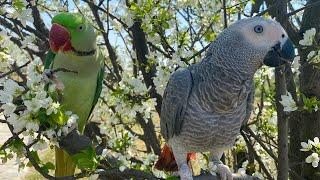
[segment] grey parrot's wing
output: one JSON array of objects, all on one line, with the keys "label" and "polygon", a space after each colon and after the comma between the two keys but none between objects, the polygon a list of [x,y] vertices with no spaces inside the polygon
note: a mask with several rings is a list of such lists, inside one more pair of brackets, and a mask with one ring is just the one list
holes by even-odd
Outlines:
[{"label": "grey parrot's wing", "polygon": [[248,95],[247,100],[246,115],[242,123],[242,127],[246,125],[250,118],[252,110],[253,110],[254,97],[255,89],[253,82],[252,84],[252,88],[251,86],[250,93]]},{"label": "grey parrot's wing", "polygon": [[164,93],[163,98],[161,109],[160,119],[161,133],[165,139],[169,139],[175,135],[179,135],[182,126],[183,120],[186,110],[187,102],[192,90],[193,84],[193,78],[191,73],[189,69],[179,69],[172,74],[167,85]]}]

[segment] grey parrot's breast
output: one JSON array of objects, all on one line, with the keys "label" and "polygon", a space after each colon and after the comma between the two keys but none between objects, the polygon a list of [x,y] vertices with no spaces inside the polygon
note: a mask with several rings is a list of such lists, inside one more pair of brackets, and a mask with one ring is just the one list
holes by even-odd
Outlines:
[{"label": "grey parrot's breast", "polygon": [[214,148],[227,148],[232,146],[238,134],[243,120],[246,114],[245,110],[245,106],[238,106],[233,113],[222,115],[212,113],[204,112],[205,111],[200,112],[197,110],[192,110],[192,107],[187,111],[186,118],[183,123],[182,130],[179,136],[173,138],[180,142],[175,143],[184,143],[180,145],[184,146],[188,151],[199,152],[208,151]]},{"label": "grey parrot's breast", "polygon": [[220,88],[214,87],[214,91],[206,91],[206,85],[198,86],[203,89],[194,90],[188,102],[186,112],[181,131],[181,133],[173,138],[174,143],[179,144],[189,151],[198,152],[208,151],[217,148],[228,148],[232,146],[238,134],[246,114],[247,101],[246,100],[249,92],[248,87],[249,82],[242,85],[244,86],[229,86],[229,83],[224,84],[220,83]]}]

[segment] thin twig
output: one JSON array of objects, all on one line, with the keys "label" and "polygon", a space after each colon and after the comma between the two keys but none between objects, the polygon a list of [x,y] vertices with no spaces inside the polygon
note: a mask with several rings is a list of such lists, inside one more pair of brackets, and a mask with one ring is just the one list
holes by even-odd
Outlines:
[{"label": "thin twig", "polygon": [[249,127],[245,128],[244,131],[250,134],[250,136],[254,138],[261,146],[269,155],[271,157],[277,162],[275,163],[278,163],[278,159],[274,153],[268,148],[266,146],[258,136],[256,135],[255,134]]},{"label": "thin twig", "polygon": [[210,43],[207,45],[202,49],[196,53],[192,56],[188,58],[187,57],[187,61],[188,61],[203,53],[205,51],[210,47]]},{"label": "thin twig", "polygon": [[287,14],[288,18],[289,17],[303,10],[309,9],[317,6],[320,6],[320,1],[315,1],[317,2],[314,2],[310,4],[298,9]]},{"label": "thin twig", "polygon": [[248,146],[248,149],[254,154],[255,158],[257,161],[259,165],[264,172],[267,176],[269,180],[272,180],[273,178],[272,176],[265,166],[261,159],[261,158],[256,152],[253,145],[251,143],[249,139],[243,131],[240,131],[240,132],[243,137],[245,141]]},{"label": "thin twig", "polygon": [[224,19],[224,28],[227,28],[228,24],[227,16],[226,1],[227,0],[222,0],[223,11]]},{"label": "thin twig", "polygon": [[31,61],[30,61],[26,62],[26,63],[22,65],[7,72],[2,74],[0,74],[0,79],[5,77],[13,73],[18,71],[20,69],[27,66]]}]

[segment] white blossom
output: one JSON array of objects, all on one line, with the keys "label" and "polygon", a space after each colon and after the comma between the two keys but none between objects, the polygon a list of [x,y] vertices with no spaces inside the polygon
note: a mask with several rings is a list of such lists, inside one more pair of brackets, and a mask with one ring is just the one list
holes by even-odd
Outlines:
[{"label": "white blossom", "polygon": [[15,9],[10,9],[8,16],[9,17],[13,18],[14,19],[18,19],[20,20],[22,25],[25,27],[26,27],[27,23],[27,21],[32,22],[33,22],[32,10],[28,8],[28,9],[17,10]]},{"label": "white blossom", "polygon": [[253,176],[258,178],[259,179],[263,180],[264,179],[263,175],[259,172],[255,172],[254,174],[253,172]]},{"label": "white blossom", "polygon": [[314,168],[318,167],[319,159],[319,155],[317,153],[313,153],[305,159],[306,163],[311,163]]},{"label": "white blossom", "polygon": [[310,51],[308,55],[307,56],[308,60],[309,59],[313,58],[316,54],[316,51]]},{"label": "white blossom", "polygon": [[269,118],[268,123],[269,123],[275,126],[277,125],[277,113],[275,112],[273,112],[271,117]]},{"label": "white blossom", "polygon": [[39,124],[35,122],[27,122],[26,125],[26,129],[29,130],[33,130],[31,131],[37,132],[39,129]]},{"label": "white blossom", "polygon": [[24,38],[21,42],[21,46],[22,44],[21,48],[25,48],[35,40],[35,36],[36,35],[32,34],[29,36],[24,37]]},{"label": "white blossom", "polygon": [[246,169],[249,162],[248,160],[247,160],[243,162],[241,168],[238,169],[238,173],[241,174],[245,175],[246,173]]},{"label": "white blossom", "polygon": [[31,147],[36,151],[43,150],[44,150],[48,148],[48,144],[43,140],[39,140],[39,142],[38,142]]},{"label": "white blossom", "polygon": [[25,128],[27,121],[23,118],[20,117],[20,118],[15,114],[11,114],[11,115],[7,120],[7,122],[13,126],[13,132],[17,133],[23,130],[23,128]]},{"label": "white blossom", "polygon": [[77,121],[79,118],[76,114],[72,114],[69,118],[67,122],[67,126],[70,127],[74,127],[76,125]]},{"label": "white blossom", "polygon": [[147,154],[147,155],[143,162],[144,165],[149,165],[155,162],[158,158],[158,156],[154,154]]},{"label": "white blossom", "polygon": [[7,93],[5,93],[5,92],[0,90],[0,102],[5,103],[12,103],[13,99],[13,96]]},{"label": "white blossom", "polygon": [[291,93],[287,92],[287,95],[281,95],[281,101],[279,101],[283,106],[284,107],[284,111],[289,112],[291,112],[297,110],[297,107],[295,102],[292,97]]},{"label": "white blossom", "polygon": [[318,137],[315,137],[312,143],[313,146],[320,148],[320,144],[319,139]]},{"label": "white blossom", "polygon": [[126,166],[123,166],[123,165],[119,167],[119,169],[122,173],[126,168]]},{"label": "white blossom", "polygon": [[7,104],[3,104],[1,107],[2,110],[3,108],[3,114],[6,116],[11,116],[11,114],[13,114],[16,109],[16,105],[12,103],[5,103]]},{"label": "white blossom", "polygon": [[106,157],[108,152],[108,150],[107,149],[103,149],[101,156],[104,157]]},{"label": "white blossom", "polygon": [[97,180],[99,176],[99,174],[93,174],[89,176],[88,179],[91,180]]},{"label": "white blossom", "polygon": [[316,52],[318,51],[310,51],[307,57],[308,58],[308,62],[318,64],[316,63],[320,63],[320,51]]},{"label": "white blossom", "polygon": [[67,126],[63,126],[61,129],[61,131],[62,135],[66,136],[69,132],[69,130]]},{"label": "white blossom", "polygon": [[60,103],[58,102],[53,102],[53,104],[52,102],[46,111],[46,114],[49,115],[53,113],[54,114],[56,114],[58,111],[59,106],[60,108]]},{"label": "white blossom", "polygon": [[5,81],[3,85],[4,89],[2,90],[0,90],[0,102],[5,103],[11,103],[14,97],[16,97],[21,94],[24,90],[24,88],[20,86],[14,81],[10,79],[9,79]]},{"label": "white blossom", "polygon": [[296,56],[294,59],[293,64],[292,62],[292,66],[293,72],[294,72],[298,74],[300,74],[300,70],[299,69],[301,65],[300,62],[300,56]]},{"label": "white blossom", "polygon": [[300,43],[298,44],[305,46],[311,46],[313,43],[314,38],[316,33],[316,29],[314,28],[310,28],[312,29],[308,30],[304,33],[304,38],[298,42]]},{"label": "white blossom", "polygon": [[34,142],[34,137],[33,136],[29,134],[30,135],[25,136],[24,138],[26,141],[26,145],[29,145]]},{"label": "white blossom", "polygon": [[55,132],[54,130],[50,129],[44,132],[44,134],[50,139],[54,138]]},{"label": "white blossom", "polygon": [[35,99],[29,100],[24,101],[24,105],[26,106],[28,111],[36,113],[37,112],[38,112],[41,107],[41,105],[39,101],[40,100],[38,100],[34,98]]},{"label": "white blossom", "polygon": [[313,143],[309,138],[308,143],[304,142],[301,142],[302,149],[299,150],[301,151],[310,151],[312,149],[312,145]]},{"label": "white blossom", "polygon": [[108,134],[107,128],[108,129],[106,125],[104,124],[100,124],[99,127],[100,133],[106,135]]}]

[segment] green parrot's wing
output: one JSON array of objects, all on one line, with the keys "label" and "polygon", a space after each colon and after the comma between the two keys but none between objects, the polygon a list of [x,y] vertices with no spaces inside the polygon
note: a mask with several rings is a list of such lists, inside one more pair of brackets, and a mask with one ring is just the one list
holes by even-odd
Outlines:
[{"label": "green parrot's wing", "polygon": [[99,57],[100,64],[101,62],[101,67],[99,72],[98,74],[96,90],[92,105],[92,107],[90,111],[89,115],[88,119],[89,118],[94,108],[97,103],[99,98],[102,91],[104,77],[105,73],[104,58],[102,54],[100,52],[98,59]]},{"label": "green parrot's wing", "polygon": [[55,55],[50,49],[49,50],[46,56],[45,60],[45,64],[43,65],[45,65],[45,69],[51,69],[50,65],[51,65],[54,59]]}]

